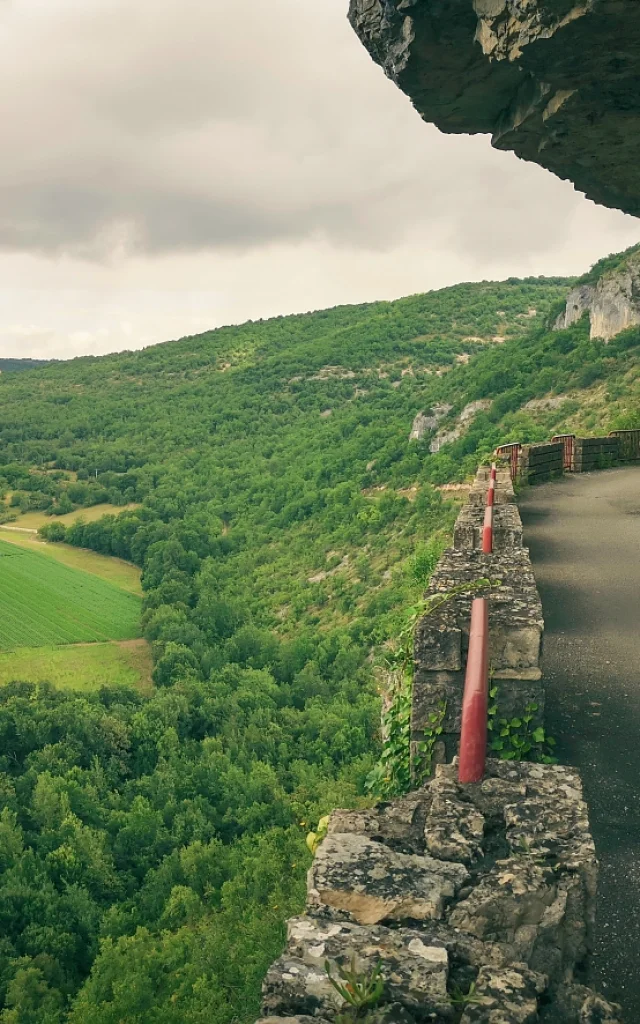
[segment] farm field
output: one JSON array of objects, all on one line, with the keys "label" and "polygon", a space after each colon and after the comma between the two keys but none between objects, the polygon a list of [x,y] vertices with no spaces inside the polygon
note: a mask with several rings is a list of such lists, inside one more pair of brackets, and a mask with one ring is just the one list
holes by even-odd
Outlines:
[{"label": "farm field", "polygon": [[60,688],[88,692],[95,691],[104,686],[125,686],[137,689],[143,693],[151,693],[153,686],[151,677],[152,663],[150,647],[144,640],[72,645],[54,647],[20,648],[10,652],[0,652],[0,687],[16,680],[37,683],[49,682]]},{"label": "farm field", "polygon": [[139,638],[140,598],[103,579],[63,564],[42,554],[0,540],[0,651],[78,643]]},{"label": "farm field", "polygon": [[81,508],[61,516],[48,516],[44,512],[36,511],[27,512],[20,515],[13,521],[9,525],[26,529],[38,530],[41,526],[48,525],[54,522],[58,522],[65,526],[70,526],[80,518],[87,522],[94,522],[106,515],[118,515],[126,511],[138,508],[138,504],[133,503],[125,506],[118,506],[104,503],[85,508]]},{"label": "farm field", "polygon": [[34,533],[22,533],[0,526],[0,540],[20,548],[51,558],[68,566],[89,573],[114,584],[121,589],[138,596],[142,596],[141,573],[137,567],[126,561],[62,543],[48,543]]}]

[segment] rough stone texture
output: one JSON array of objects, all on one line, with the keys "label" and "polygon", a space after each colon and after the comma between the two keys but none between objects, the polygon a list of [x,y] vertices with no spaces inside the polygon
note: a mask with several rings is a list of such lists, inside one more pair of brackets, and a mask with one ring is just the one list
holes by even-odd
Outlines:
[{"label": "rough stone texture", "polygon": [[323,842],[316,856],[309,877],[309,905],[366,925],[395,920],[410,920],[419,921],[440,918],[447,903],[451,900],[468,877],[461,865],[441,862],[427,856],[398,853],[383,844],[356,833],[332,833]]},{"label": "rough stone texture", "polygon": [[[583,983],[593,942],[597,867],[580,777],[568,767],[489,760],[482,782],[464,786],[457,781],[457,764],[437,764],[429,782],[400,799],[364,809],[335,811],[308,875],[307,915],[289,921],[287,949],[266,975],[263,992],[263,1024],[335,1024],[347,1007],[330,981],[324,964],[336,978],[339,968],[355,968],[364,978],[379,965],[384,987],[380,1003],[365,1016],[369,1024],[621,1024],[620,1011]],[[490,650],[501,709],[509,716],[520,712],[528,699],[544,705],[539,659],[543,623],[541,606],[528,554],[515,530],[514,545],[489,556],[468,548],[444,552],[427,591],[433,607],[416,628],[412,734],[417,742],[442,699],[446,699],[445,736],[451,753],[459,723],[473,583],[490,577]],[[497,496],[514,496],[507,470],[499,470]],[[477,506],[471,505],[461,512],[460,535],[477,517]],[[485,466],[478,473],[473,489],[486,495],[489,471]],[[513,524],[513,504],[495,506]]]},{"label": "rough stone texture", "polygon": [[563,329],[578,321],[587,311],[590,316],[590,336],[608,341],[627,328],[640,324],[640,252],[628,256],[621,267],[602,275],[595,284],[583,284],[569,292],[564,312],[557,318],[554,325],[555,329]]},{"label": "rough stone texture", "polygon": [[576,438],[574,446],[573,472],[585,472],[594,469],[612,465],[618,461],[620,444],[618,437],[596,437],[592,438]]},{"label": "rough stone texture", "polygon": [[[505,549],[522,547],[522,538],[523,532],[522,523],[517,505],[513,504],[500,503],[494,506],[493,525],[493,547],[496,552]],[[454,548],[461,550],[481,550],[484,519],[484,505],[469,503],[463,507],[456,522],[454,530]]]},{"label": "rough stone texture", "polygon": [[549,443],[532,445],[523,445],[520,455],[519,475],[525,482],[533,483],[548,479],[557,475],[562,475],[564,468],[564,446],[562,442]]},{"label": "rough stone texture", "polygon": [[538,1019],[538,999],[546,990],[546,981],[544,977],[529,970],[523,965],[513,965],[515,967],[499,970],[484,967],[479,973],[475,991],[475,1001],[465,1010],[460,1024],[497,1024],[501,1021],[508,1021],[514,1024],[534,1024]]},{"label": "rough stone texture", "polygon": [[620,461],[629,462],[640,461],[640,430],[623,430],[619,431],[613,431],[610,436],[615,436],[618,440],[618,457]]},{"label": "rough stone texture", "polygon": [[[459,732],[470,619],[471,601],[478,596],[486,596],[489,604],[491,667],[494,684],[498,687],[498,698],[501,714],[510,717],[521,714],[528,703],[536,703],[541,717],[544,707],[544,694],[539,663],[544,624],[541,605],[527,549],[506,548],[488,556],[477,550],[447,550],[436,567],[427,592],[433,608],[418,622],[415,634],[414,655],[414,684],[412,714],[412,735],[414,743],[420,741],[429,727],[429,716],[446,703],[443,725],[444,751],[437,754],[440,760],[445,752],[450,756],[454,753]],[[492,580],[492,586],[480,590],[473,586],[483,579]]]},{"label": "rough stone texture", "polygon": [[[582,974],[592,941],[596,861],[578,774],[564,767],[489,761],[485,780],[469,787],[458,784],[456,764],[438,766],[430,782],[404,799],[362,811],[335,811],[310,873],[307,914],[289,921],[286,952],[269,970],[263,989],[263,1024],[334,1022],[346,1007],[326,975],[326,961],[333,977],[352,965],[364,977],[379,964],[385,987],[379,1004],[366,1019],[368,1024],[423,1024],[427,1021],[466,1024],[619,1024],[618,1012],[593,991],[574,981],[574,971]],[[382,894],[386,919],[358,920],[344,907],[362,908],[367,895],[377,908]],[[320,889],[340,892],[339,906],[318,899]],[[417,847],[417,854],[397,853],[398,842]],[[432,896],[447,888],[446,899]],[[465,1002],[459,998],[474,985]]]},{"label": "rough stone texture", "polygon": [[374,60],[411,99],[421,116],[445,132],[491,135],[494,148],[510,150],[568,180],[595,202],[640,215],[640,34],[640,4],[635,0],[376,0],[350,0],[349,21]]}]

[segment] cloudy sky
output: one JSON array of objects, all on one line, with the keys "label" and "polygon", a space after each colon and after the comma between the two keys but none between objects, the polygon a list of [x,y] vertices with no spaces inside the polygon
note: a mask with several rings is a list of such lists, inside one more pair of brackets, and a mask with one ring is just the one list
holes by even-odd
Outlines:
[{"label": "cloudy sky", "polygon": [[0,356],[62,357],[140,347],[226,323],[350,302],[393,297],[469,279],[581,272],[602,255],[640,240],[639,221],[595,206],[541,169],[490,149],[487,137],[447,137],[421,122],[407,100],[373,64],[346,22],[346,0],[61,0],[2,0],[0,7],[0,102],[3,143],[0,161]]}]

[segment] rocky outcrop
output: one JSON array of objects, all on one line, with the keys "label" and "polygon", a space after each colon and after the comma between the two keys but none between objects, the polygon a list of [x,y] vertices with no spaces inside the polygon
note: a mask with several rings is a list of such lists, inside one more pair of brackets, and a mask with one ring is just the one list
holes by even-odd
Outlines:
[{"label": "rocky outcrop", "polygon": [[596,879],[596,859],[579,777],[570,768],[491,761],[481,784],[460,786],[455,765],[440,765],[430,783],[405,798],[364,811],[335,811],[309,875],[307,914],[289,921],[286,951],[269,971],[263,987],[263,1024],[318,1024],[356,1019],[345,1015],[346,1003],[329,978],[337,978],[339,969],[354,969],[360,979],[379,969],[383,992],[366,1017],[367,1024],[544,1024],[619,1024],[617,1009],[574,980],[574,973],[581,973],[592,944]]},{"label": "rocky outcrop", "polygon": [[[466,405],[462,410],[455,425],[438,433],[431,442],[430,447],[431,453],[436,453],[445,445],[451,443],[459,438],[468,428],[475,418],[478,413],[488,410],[492,404],[492,400],[488,399],[480,399]],[[447,410],[450,411],[452,407],[450,405]]]},{"label": "rocky outcrop", "polygon": [[554,323],[555,330],[566,328],[581,319],[586,311],[590,315],[590,336],[608,341],[627,328],[640,324],[640,253],[628,258],[617,270],[603,274],[594,284],[580,284],[568,294],[565,310]]},{"label": "rocky outcrop", "polygon": [[418,413],[414,419],[410,433],[409,440],[422,440],[426,433],[436,430],[440,421],[452,410],[451,404],[443,403],[434,406],[431,411],[430,415],[426,415],[422,412]]},{"label": "rocky outcrop", "polygon": [[595,202],[640,216],[640,24],[640,3],[632,0],[350,0],[349,21],[375,61],[411,99],[422,117],[447,133],[488,133],[495,148],[509,150],[569,180]]}]

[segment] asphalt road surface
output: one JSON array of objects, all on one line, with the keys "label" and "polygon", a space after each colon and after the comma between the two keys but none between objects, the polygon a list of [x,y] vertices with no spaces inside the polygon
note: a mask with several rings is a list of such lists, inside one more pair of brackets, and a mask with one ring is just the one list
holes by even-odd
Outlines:
[{"label": "asphalt road surface", "polygon": [[542,600],[546,626],[543,659],[547,698],[546,725],[556,739],[560,761],[577,766],[582,775],[600,866],[593,980],[605,997],[622,1003],[627,1024],[640,1023],[640,469],[639,465],[563,478],[527,489],[520,502],[525,534]]}]

